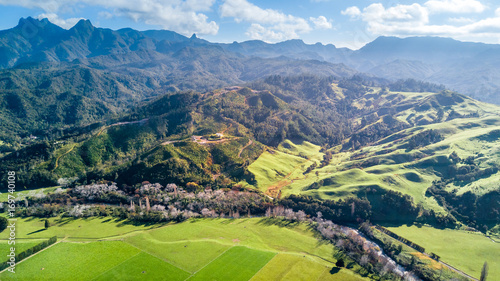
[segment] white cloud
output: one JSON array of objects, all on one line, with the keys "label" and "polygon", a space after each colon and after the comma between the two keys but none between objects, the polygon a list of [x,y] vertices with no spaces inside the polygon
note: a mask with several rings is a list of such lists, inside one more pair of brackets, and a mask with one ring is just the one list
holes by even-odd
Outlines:
[{"label": "white cloud", "polygon": [[203,13],[211,10],[216,0],[139,0],[135,1],[119,0],[83,0],[79,1],[73,0],[0,0],[0,5],[4,5],[19,6],[29,8],[38,8],[44,10],[46,14],[57,15],[60,11],[79,5],[97,6],[108,9],[116,16],[122,16],[130,18],[135,21],[140,21],[152,25],[157,25],[163,28],[173,30],[186,35],[191,35],[192,33],[207,34],[217,34],[219,27],[217,23],[208,19],[208,16]]},{"label": "white cloud", "polygon": [[424,26],[429,22],[429,17],[428,12],[425,8],[418,4],[406,5],[398,5],[386,9],[381,3],[374,3],[363,9],[361,16],[363,21],[367,22],[368,26],[367,28],[371,33],[384,35],[402,32],[404,34]]},{"label": "white cloud", "polygon": [[424,5],[428,8],[430,13],[479,13],[483,12],[486,8],[482,3],[476,0],[428,0]]},{"label": "white cloud", "polygon": [[111,13],[107,11],[102,11],[98,13],[98,16],[105,19],[110,19],[114,17],[115,16]]},{"label": "white cloud", "polygon": [[[374,3],[364,8],[357,17],[366,23],[365,37],[385,35],[386,36],[398,36],[402,37],[411,36],[438,36],[451,37],[460,40],[475,41],[495,43],[500,43],[500,8],[497,9],[494,16],[480,20],[475,20],[471,18],[461,17],[454,17],[448,18],[449,24],[434,24],[430,15],[437,11],[458,13],[465,10],[451,4],[466,3],[473,5],[476,1],[463,1],[445,0],[443,1],[431,0],[422,5],[416,3],[411,5],[403,5],[399,4],[391,7],[386,8],[380,3]],[[447,1],[450,5],[447,10],[439,9],[434,6],[435,10],[431,12],[429,7],[437,3],[442,3]],[[470,11],[480,11],[480,6],[469,6]],[[358,15],[355,13],[348,13],[347,10],[344,14],[352,17]],[[429,2],[433,2],[434,4],[428,5]]]},{"label": "white cloud", "polygon": [[82,19],[83,18],[71,18],[65,19],[59,18],[58,14],[52,13],[43,13],[36,17],[41,20],[42,19],[47,18],[50,22],[59,26],[63,28],[68,29],[74,26],[78,21]]},{"label": "white cloud", "polygon": [[245,34],[253,39],[256,39],[268,41],[273,41],[291,39],[300,37],[298,34],[310,32],[312,29],[307,20],[292,15],[288,15],[272,9],[263,9],[245,0],[225,0],[223,4],[220,7],[221,17],[232,17],[237,22],[249,22],[251,25]]},{"label": "white cloud", "polygon": [[[53,13],[57,12],[64,3],[61,2],[63,1],[53,0],[38,0],[40,1],[34,0],[0,0],[0,5],[13,6],[19,6],[27,8],[38,8],[43,10],[47,12],[48,13]],[[76,2],[71,1],[67,1],[73,4]]]},{"label": "white cloud", "polygon": [[331,22],[325,17],[323,16],[316,17],[318,18],[310,17],[309,19],[314,25],[316,29],[330,29],[333,27]]},{"label": "white cloud", "polygon": [[449,22],[459,24],[465,24],[474,22],[474,19],[462,17],[453,17],[448,19]]},{"label": "white cloud", "polygon": [[354,19],[355,18],[359,18],[357,17],[361,16],[361,12],[359,8],[355,6],[351,6],[353,7],[349,7],[345,10],[341,11],[341,14],[349,16]]},{"label": "white cloud", "polygon": [[253,23],[248,29],[246,33],[247,36],[253,39],[260,40],[280,41],[284,39],[285,39],[285,37],[284,33],[280,32],[276,32],[270,29],[266,28],[259,24],[255,23]]}]

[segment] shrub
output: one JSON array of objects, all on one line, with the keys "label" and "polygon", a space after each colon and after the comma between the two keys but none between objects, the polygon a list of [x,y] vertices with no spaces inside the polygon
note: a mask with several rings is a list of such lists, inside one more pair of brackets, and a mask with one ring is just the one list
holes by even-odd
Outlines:
[{"label": "shrub", "polygon": [[8,220],[4,217],[0,217],[0,232],[1,232],[6,229],[8,224]]}]

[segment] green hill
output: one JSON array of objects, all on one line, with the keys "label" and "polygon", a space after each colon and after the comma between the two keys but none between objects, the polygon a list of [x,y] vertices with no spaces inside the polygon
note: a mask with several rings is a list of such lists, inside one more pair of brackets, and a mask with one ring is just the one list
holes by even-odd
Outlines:
[{"label": "green hill", "polygon": [[[456,220],[483,231],[493,228],[498,224],[498,165],[500,113],[498,106],[482,103],[450,91],[431,93],[424,90],[435,86],[426,83],[402,85],[417,87],[421,92],[393,92],[357,77],[340,80],[307,76],[286,77],[274,76],[260,82],[250,84],[252,88],[230,87],[204,93],[186,92],[168,94],[111,121],[111,125],[81,129],[61,140],[32,145],[2,158],[2,170],[20,170],[19,184],[28,188],[50,186],[69,181],[89,182],[104,179],[131,186],[144,181],[185,185],[191,183],[201,186],[257,189],[273,198],[283,198],[289,194],[304,195],[323,200],[356,197],[369,202],[374,213],[372,219],[379,215],[381,221],[406,222],[415,221],[429,213],[448,216],[447,222]],[[406,216],[396,216],[397,204],[386,210],[384,203],[391,195],[413,206]]]}]

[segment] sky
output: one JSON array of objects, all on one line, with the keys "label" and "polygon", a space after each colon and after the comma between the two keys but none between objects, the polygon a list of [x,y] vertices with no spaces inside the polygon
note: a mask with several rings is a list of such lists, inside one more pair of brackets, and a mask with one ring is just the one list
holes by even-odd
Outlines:
[{"label": "sky", "polygon": [[13,28],[21,17],[47,18],[52,22],[68,30],[81,19],[89,19],[95,26],[114,29],[129,27],[139,30],[164,29],[175,31],[190,37],[194,32],[198,37],[214,42],[227,42],[253,40],[261,40],[272,43],[292,39],[302,39],[305,43],[313,44],[319,42],[354,49],[358,49],[380,36],[395,36],[399,37],[420,36],[434,36],[449,37],[463,41],[491,43],[500,44],[500,0],[404,0],[400,1],[386,0],[292,0],[283,1],[270,0],[97,0],[0,0],[0,29]]}]

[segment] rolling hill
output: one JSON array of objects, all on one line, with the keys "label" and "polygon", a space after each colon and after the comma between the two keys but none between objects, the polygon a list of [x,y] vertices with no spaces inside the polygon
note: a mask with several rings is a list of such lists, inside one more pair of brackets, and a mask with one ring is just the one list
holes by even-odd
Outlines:
[{"label": "rolling hill", "polygon": [[[499,108],[444,89],[439,93],[391,91],[359,78],[339,80],[309,76],[286,77],[272,76],[260,82],[251,83],[252,88],[230,87],[203,93],[189,92],[168,94],[117,119],[112,124],[76,132],[63,140],[37,143],[2,158],[2,170],[16,169],[24,172],[19,179],[20,184],[29,187],[42,187],[75,180],[82,182],[105,179],[129,185],[144,181],[184,185],[191,182],[204,186],[255,188],[272,197],[281,198],[291,194],[306,195],[322,200],[355,197],[369,201],[373,209],[386,214],[379,218],[384,221],[417,221],[421,214],[412,211],[407,216],[391,217],[390,207],[380,205],[381,199],[390,195],[402,196],[420,211],[451,216],[455,220],[484,231],[495,228],[498,222],[499,138],[500,123]],[[434,86],[422,83],[419,88]]]}]

